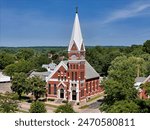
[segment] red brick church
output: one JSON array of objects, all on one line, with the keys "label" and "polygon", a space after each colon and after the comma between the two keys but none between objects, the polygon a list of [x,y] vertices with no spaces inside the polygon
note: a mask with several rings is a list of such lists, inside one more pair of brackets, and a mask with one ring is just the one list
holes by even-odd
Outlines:
[{"label": "red brick church", "polygon": [[62,99],[66,100],[71,101],[79,102],[83,100],[87,100],[88,98],[101,92],[100,83],[100,79],[99,75],[90,64],[86,61],[85,56],[85,48],[81,31],[80,24],[78,16],[78,12],[76,12],[71,39],[68,48],[68,60],[64,61],[62,61],[59,63],[48,77],[47,80],[47,98],[51,98]]}]

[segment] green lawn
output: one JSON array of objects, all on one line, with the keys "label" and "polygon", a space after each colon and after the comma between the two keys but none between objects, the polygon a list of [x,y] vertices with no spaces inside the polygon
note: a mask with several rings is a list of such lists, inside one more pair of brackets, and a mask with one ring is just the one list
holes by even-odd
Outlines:
[{"label": "green lawn", "polygon": [[100,98],[100,97],[104,96],[104,93],[102,93],[98,95],[93,97],[94,98],[90,98],[87,102],[91,102],[95,100]]}]

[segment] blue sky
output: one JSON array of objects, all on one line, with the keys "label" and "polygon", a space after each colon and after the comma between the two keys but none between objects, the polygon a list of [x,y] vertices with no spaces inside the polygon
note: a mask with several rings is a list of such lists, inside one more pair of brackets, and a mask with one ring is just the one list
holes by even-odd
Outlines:
[{"label": "blue sky", "polygon": [[150,0],[77,0],[16,0],[0,0],[0,46],[10,46],[14,47],[19,46],[68,46],[71,36],[72,28],[74,20],[75,14],[75,8],[78,3],[79,9],[79,17],[85,45],[99,45],[104,46],[109,45],[114,46],[123,45],[142,44],[146,40],[150,39]]}]

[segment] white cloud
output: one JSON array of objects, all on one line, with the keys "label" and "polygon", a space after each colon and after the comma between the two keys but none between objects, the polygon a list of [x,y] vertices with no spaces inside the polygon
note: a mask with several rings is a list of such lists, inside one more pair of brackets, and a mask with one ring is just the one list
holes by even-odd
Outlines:
[{"label": "white cloud", "polygon": [[103,23],[108,23],[116,21],[122,19],[124,19],[137,16],[141,14],[140,13],[144,12],[146,9],[150,8],[150,3],[146,4],[138,4],[140,3],[131,5],[130,6],[123,9],[118,10],[114,12],[112,12],[108,18],[105,19]]}]

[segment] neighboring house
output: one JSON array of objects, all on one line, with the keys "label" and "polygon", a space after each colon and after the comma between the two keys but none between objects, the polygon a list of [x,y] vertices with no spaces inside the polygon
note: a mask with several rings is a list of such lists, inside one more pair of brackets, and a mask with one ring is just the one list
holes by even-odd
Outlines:
[{"label": "neighboring house", "polygon": [[147,99],[149,97],[144,89],[139,89],[139,95],[140,99]]},{"label": "neighboring house", "polygon": [[141,84],[146,80],[146,77],[136,77],[134,85],[136,89],[139,89]]},{"label": "neighboring house", "polygon": [[85,56],[85,47],[83,41],[78,15],[77,11],[76,13],[72,35],[69,46],[68,47],[68,60],[64,61],[61,61],[54,69],[52,73],[48,76],[47,83],[47,98],[53,98],[60,99],[77,102],[84,101],[88,98],[101,92],[102,90],[99,84],[100,82],[100,77],[99,75],[90,64],[86,61]]},{"label": "neighboring house", "polygon": [[49,64],[44,64],[43,63],[42,68],[46,68],[48,70],[46,71],[52,72],[55,68],[57,65],[55,63],[51,63]]},{"label": "neighboring house", "polygon": [[12,79],[8,76],[5,76],[1,71],[0,73],[0,83],[10,82],[11,80]]},{"label": "neighboring house", "polygon": [[134,86],[138,89],[139,88],[141,84],[143,84],[147,82],[150,82],[150,75],[147,77],[137,77],[135,80]]},{"label": "neighboring house", "polygon": [[134,85],[139,91],[139,97],[142,99],[146,99],[150,97],[149,94],[148,96],[146,90],[143,89],[145,88],[140,88],[141,85],[147,83],[145,82],[150,82],[150,74],[147,78],[145,77],[137,77],[135,80],[135,84]]},{"label": "neighboring house", "polygon": [[36,76],[40,77],[43,81],[46,81],[51,72],[37,72],[33,71],[30,75],[29,77],[31,78],[35,76]]},{"label": "neighboring house", "polygon": [[9,76],[5,76],[1,71],[0,73],[0,93],[12,92],[11,89],[11,78]]}]

